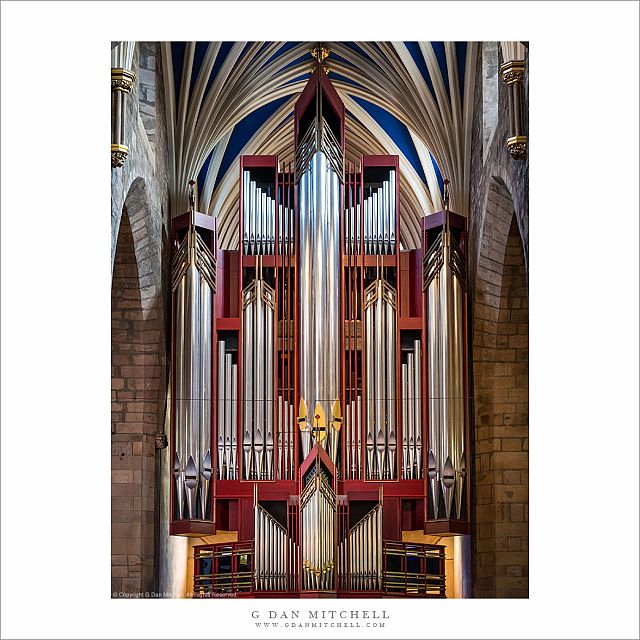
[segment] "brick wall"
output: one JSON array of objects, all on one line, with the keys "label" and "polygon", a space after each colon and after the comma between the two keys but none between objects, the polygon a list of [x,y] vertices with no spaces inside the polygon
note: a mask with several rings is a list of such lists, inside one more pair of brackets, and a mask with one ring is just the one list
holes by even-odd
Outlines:
[{"label": "brick wall", "polygon": [[528,293],[522,246],[511,199],[504,185],[494,180],[489,193],[475,288],[473,337],[475,426],[475,545],[475,595],[481,597],[528,597]]},{"label": "brick wall", "polygon": [[[506,86],[500,81],[498,85],[497,124],[489,146],[484,148],[483,117],[487,107],[482,103],[483,62],[480,56],[477,63],[472,137],[470,230],[471,334],[473,342],[472,392],[474,400],[473,423],[474,471],[473,501],[474,593],[475,597],[528,597],[528,243],[528,160],[518,161],[511,158],[506,147],[506,140],[509,134],[509,112]],[[525,107],[528,108],[528,60],[527,56],[525,79]],[[528,133],[528,116],[525,108],[525,129]]]}]

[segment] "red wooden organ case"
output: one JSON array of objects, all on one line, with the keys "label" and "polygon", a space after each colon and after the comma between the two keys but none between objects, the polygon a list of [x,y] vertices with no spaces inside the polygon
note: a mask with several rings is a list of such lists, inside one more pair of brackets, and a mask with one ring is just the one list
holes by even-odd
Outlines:
[{"label": "red wooden organ case", "polygon": [[399,157],[365,154],[357,166],[345,166],[344,107],[323,69],[318,65],[295,107],[295,163],[284,165],[275,155],[241,157],[238,250],[218,249],[213,218],[191,211],[173,221],[172,312],[172,493],[170,534],[199,537],[237,531],[237,541],[199,545],[194,549],[194,593],[203,596],[228,592],[247,597],[445,597],[444,547],[414,540],[421,534],[455,535],[469,533],[469,484],[466,475],[468,433],[466,319],[466,220],[447,210],[424,218],[419,249],[404,250],[400,228]]}]

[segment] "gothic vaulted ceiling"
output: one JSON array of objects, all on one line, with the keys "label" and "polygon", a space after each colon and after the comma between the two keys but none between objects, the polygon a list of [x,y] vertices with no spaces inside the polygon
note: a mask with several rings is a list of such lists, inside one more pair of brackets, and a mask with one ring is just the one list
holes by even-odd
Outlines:
[{"label": "gothic vaulted ceiling", "polygon": [[[466,215],[468,209],[471,124],[476,43],[456,42],[325,42],[331,53],[325,62],[330,71],[329,75],[347,110],[346,128],[347,162],[356,163],[361,154],[383,153],[400,155],[401,169],[401,243],[407,248],[418,246],[420,217],[441,207],[442,177],[450,179],[451,208]],[[297,42],[191,42],[162,44],[171,166],[172,207],[175,212],[185,208],[188,180],[198,180],[198,208],[218,216],[218,233],[222,248],[237,246],[239,157],[243,154],[277,154],[283,162],[293,161],[293,105],[310,76],[314,62],[309,52],[315,43]]]}]

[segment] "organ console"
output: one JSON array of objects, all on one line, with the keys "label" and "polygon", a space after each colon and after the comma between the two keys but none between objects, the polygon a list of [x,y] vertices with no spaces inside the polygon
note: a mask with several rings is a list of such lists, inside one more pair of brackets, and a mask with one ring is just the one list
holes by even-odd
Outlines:
[{"label": "organ console", "polygon": [[362,156],[359,166],[345,165],[345,107],[319,63],[295,105],[295,163],[286,165],[273,156],[243,156],[240,163],[239,232],[237,251],[217,249],[213,218],[191,211],[174,220],[172,282],[172,440],[173,478],[171,534],[201,537],[219,531],[238,531],[238,542],[196,546],[194,556],[194,592],[199,596],[229,591],[247,597],[445,596],[443,546],[403,541],[403,533],[450,535],[469,533],[468,429],[465,219],[447,210],[423,218],[421,247],[404,251],[400,234],[399,161],[397,156]]}]

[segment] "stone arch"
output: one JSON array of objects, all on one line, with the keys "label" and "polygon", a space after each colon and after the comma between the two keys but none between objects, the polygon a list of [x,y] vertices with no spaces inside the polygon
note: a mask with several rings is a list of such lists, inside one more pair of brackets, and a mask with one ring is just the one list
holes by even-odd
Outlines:
[{"label": "stone arch", "polygon": [[480,242],[473,300],[474,449],[476,509],[474,521],[476,553],[474,592],[477,597],[528,597],[528,291],[524,249],[510,192],[502,180],[494,177],[490,180]]},{"label": "stone arch", "polygon": [[163,425],[166,396],[166,366],[165,325],[162,279],[162,227],[156,230],[145,179],[137,178],[131,185],[124,201],[116,244],[111,290],[112,414],[112,593],[134,593],[152,591],[154,576],[154,536],[156,480],[155,440]]}]

